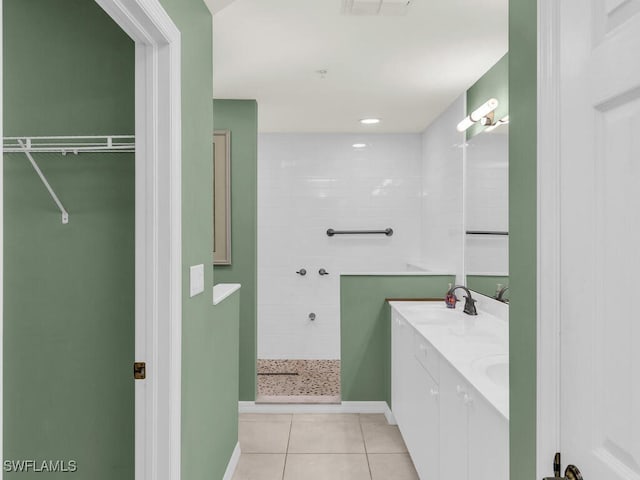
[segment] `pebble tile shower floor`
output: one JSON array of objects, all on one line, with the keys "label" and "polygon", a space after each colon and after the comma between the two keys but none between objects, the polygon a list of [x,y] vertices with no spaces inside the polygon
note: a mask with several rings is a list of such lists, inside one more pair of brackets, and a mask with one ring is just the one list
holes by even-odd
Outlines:
[{"label": "pebble tile shower floor", "polygon": [[258,360],[257,368],[258,376],[258,391],[256,403],[340,403],[340,360]]}]

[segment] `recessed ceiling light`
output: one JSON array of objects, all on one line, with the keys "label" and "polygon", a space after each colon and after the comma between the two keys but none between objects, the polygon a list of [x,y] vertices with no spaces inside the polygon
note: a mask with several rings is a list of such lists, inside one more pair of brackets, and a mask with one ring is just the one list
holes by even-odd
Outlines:
[{"label": "recessed ceiling light", "polygon": [[360,120],[360,123],[366,125],[372,125],[380,123],[380,119],[378,118],[366,118]]},{"label": "recessed ceiling light", "polygon": [[364,143],[355,143],[352,146],[353,148],[360,149],[364,148],[368,145]]}]

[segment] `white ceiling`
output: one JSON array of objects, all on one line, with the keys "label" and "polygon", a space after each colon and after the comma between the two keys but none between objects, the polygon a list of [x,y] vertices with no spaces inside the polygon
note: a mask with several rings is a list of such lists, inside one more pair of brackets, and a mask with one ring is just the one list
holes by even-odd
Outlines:
[{"label": "white ceiling", "polygon": [[[214,98],[258,100],[259,131],[267,132],[419,132],[508,51],[508,0],[412,0],[406,16],[350,16],[342,14],[342,0],[207,0],[214,13]],[[359,124],[358,119],[372,116],[382,118],[380,125],[366,127]],[[327,69],[325,79],[316,72]]]}]

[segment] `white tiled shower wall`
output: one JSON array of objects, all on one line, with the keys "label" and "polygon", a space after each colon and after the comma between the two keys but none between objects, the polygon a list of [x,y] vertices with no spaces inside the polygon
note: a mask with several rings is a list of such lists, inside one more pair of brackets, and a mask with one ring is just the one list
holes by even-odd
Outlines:
[{"label": "white tiled shower wall", "polygon": [[[260,134],[258,149],[258,357],[264,359],[336,359],[340,357],[339,308],[339,273],[402,272],[419,269],[456,275],[458,283],[463,283],[462,272],[471,268],[487,272],[501,271],[505,257],[504,243],[509,239],[470,239],[464,234],[463,221],[464,188],[468,196],[466,215],[472,228],[506,230],[507,206],[506,190],[499,192],[498,187],[505,179],[506,148],[498,143],[497,136],[479,135],[471,142],[479,144],[467,159],[467,173],[472,177],[465,187],[462,181],[465,136],[454,128],[465,115],[465,99],[462,95],[421,134]],[[394,228],[394,236],[326,236],[326,229],[383,229]],[[490,198],[489,207],[480,207],[475,198]],[[355,143],[367,143],[367,148],[358,151],[351,146]],[[484,157],[469,168],[469,162],[480,154]],[[323,277],[317,273],[323,267],[330,273]],[[466,267],[463,263],[465,240],[467,244]],[[302,267],[308,272],[304,277],[296,274]],[[316,313],[316,321],[309,321],[309,313]]]},{"label": "white tiled shower wall", "polygon": [[453,102],[444,113],[426,129],[422,136],[422,170],[423,187],[422,205],[421,258],[425,268],[457,274],[457,283],[462,283],[463,235],[462,219],[463,211],[463,151],[462,147],[465,137],[455,127],[465,114],[465,95]]},{"label": "white tiled shower wall", "polygon": [[[467,148],[465,213],[467,230],[508,231],[508,136],[504,127],[489,134],[478,134],[470,140]],[[465,269],[468,275],[485,274],[507,275],[508,270],[508,236],[485,236],[467,235],[465,252],[466,258]]]},{"label": "white tiled shower wall", "polygon": [[[407,270],[407,262],[420,257],[422,168],[422,140],[420,134],[260,134],[258,155],[258,358],[336,359],[340,357],[339,326],[339,273],[344,272],[395,272]],[[382,229],[392,227],[395,235],[340,236],[328,237],[325,230]],[[367,148],[359,150],[351,147],[355,143],[367,143]],[[318,270],[324,267],[330,275],[320,277]],[[302,267],[308,271],[305,276],[296,274]],[[309,321],[308,314],[316,313],[316,321]]]}]

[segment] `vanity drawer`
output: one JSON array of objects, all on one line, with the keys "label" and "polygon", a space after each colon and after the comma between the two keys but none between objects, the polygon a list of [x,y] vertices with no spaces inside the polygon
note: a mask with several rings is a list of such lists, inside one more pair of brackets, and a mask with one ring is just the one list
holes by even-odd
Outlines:
[{"label": "vanity drawer", "polygon": [[416,332],[414,332],[414,354],[418,361],[427,371],[438,384],[439,382],[439,353],[423,336]]}]

